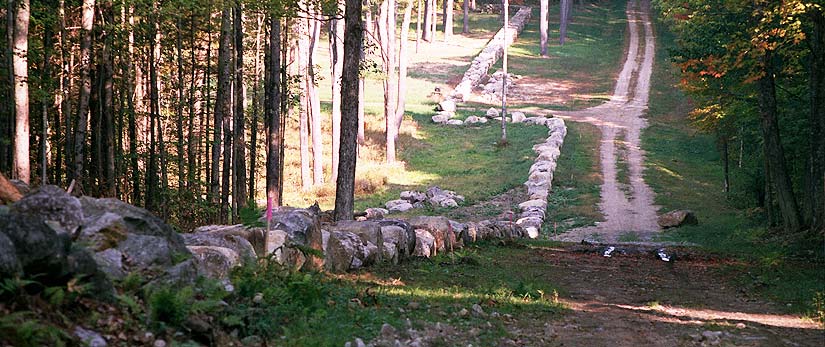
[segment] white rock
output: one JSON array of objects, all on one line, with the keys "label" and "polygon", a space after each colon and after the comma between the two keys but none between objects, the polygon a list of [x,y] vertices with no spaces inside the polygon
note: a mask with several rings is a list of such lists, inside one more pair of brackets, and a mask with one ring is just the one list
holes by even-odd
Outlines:
[{"label": "white rock", "polygon": [[523,112],[513,112],[510,114],[513,123],[523,123],[526,118]]},{"label": "white rock", "polygon": [[491,118],[499,117],[500,113],[500,112],[498,109],[494,108],[489,108],[486,113],[486,117]]},{"label": "white rock", "polygon": [[463,121],[455,119],[451,119],[447,121],[446,124],[451,125],[462,125],[463,123]]},{"label": "white rock", "polygon": [[410,201],[398,199],[400,200],[396,200],[388,201],[385,206],[389,211],[390,212],[404,212],[409,210],[413,208],[413,205],[408,202]]},{"label": "white rock", "polygon": [[438,104],[438,108],[440,111],[455,112],[456,110],[456,105],[454,101],[450,99],[445,99]]}]

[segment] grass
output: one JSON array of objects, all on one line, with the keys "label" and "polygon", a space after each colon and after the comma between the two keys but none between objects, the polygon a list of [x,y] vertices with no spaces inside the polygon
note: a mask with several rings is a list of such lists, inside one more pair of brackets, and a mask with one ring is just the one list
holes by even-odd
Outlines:
[{"label": "grass", "polygon": [[667,49],[673,45],[674,36],[659,24],[658,29],[657,63],[653,74],[648,118],[650,125],[642,134],[643,147],[647,153],[646,181],[657,194],[656,204],[661,206],[663,211],[688,208],[694,211],[699,219],[700,225],[682,227],[665,235],[666,240],[693,242],[713,252],[742,259],[745,263],[730,266],[729,270],[743,287],[752,290],[780,303],[787,304],[789,311],[816,315],[815,298],[818,293],[825,293],[825,279],[821,275],[822,264],[825,260],[821,249],[804,237],[778,234],[765,228],[758,213],[733,207],[737,202],[728,200],[723,190],[723,176],[722,165],[713,137],[696,131],[690,127],[687,115],[691,107],[690,101],[676,86],[678,82],[677,70],[668,62]]},{"label": "grass", "polygon": [[585,123],[567,122],[568,132],[557,165],[553,181],[553,190],[549,197],[545,230],[546,234],[560,233],[575,228],[592,224],[597,221],[603,220],[597,204],[600,200],[600,185],[602,181],[599,166],[599,142],[601,133],[596,126]]}]

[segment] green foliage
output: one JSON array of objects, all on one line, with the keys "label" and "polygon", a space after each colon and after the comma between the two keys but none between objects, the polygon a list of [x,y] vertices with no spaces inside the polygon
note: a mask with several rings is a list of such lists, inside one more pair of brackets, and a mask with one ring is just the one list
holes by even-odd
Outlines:
[{"label": "green foliage", "polygon": [[182,288],[160,288],[151,293],[148,299],[149,310],[152,321],[158,329],[168,325],[175,327],[179,327],[189,316],[193,299],[193,291],[191,287],[186,287]]},{"label": "green foliage", "polygon": [[264,227],[265,223],[260,221],[261,214],[261,210],[256,206],[254,202],[250,202],[238,211],[240,221],[243,225],[251,227]]},{"label": "green foliage", "polygon": [[6,315],[0,316],[0,342],[7,341],[15,346],[24,347],[51,346],[61,347],[66,345],[72,339],[65,332],[54,326],[40,322],[35,314],[29,311],[17,311]]}]

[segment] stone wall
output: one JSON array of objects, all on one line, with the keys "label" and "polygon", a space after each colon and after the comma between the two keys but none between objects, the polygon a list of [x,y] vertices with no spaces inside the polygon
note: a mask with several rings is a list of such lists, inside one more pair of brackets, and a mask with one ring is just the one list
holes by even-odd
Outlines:
[{"label": "stone wall", "polygon": [[[526,6],[510,6],[517,9],[515,15],[510,19],[508,27],[500,29],[478,56],[476,56],[460,82],[449,96],[450,98],[461,101],[471,94],[473,88],[479,85],[482,78],[487,75],[488,71],[503,55],[504,45],[508,46],[514,42],[529,20],[531,15],[531,8]],[[505,31],[507,38],[506,42],[504,41]]]}]

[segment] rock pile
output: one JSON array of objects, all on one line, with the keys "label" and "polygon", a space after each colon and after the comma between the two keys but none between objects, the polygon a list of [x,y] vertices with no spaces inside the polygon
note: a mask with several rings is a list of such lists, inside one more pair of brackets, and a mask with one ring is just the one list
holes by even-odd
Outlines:
[{"label": "rock pile", "polygon": [[427,189],[425,193],[414,191],[404,191],[400,193],[400,199],[389,201],[385,204],[388,212],[403,212],[415,208],[421,208],[428,204],[432,206],[448,208],[455,207],[464,202],[464,197],[453,191],[448,190],[444,190],[436,186],[432,186]]},{"label": "rock pile", "polygon": [[[480,85],[481,91],[481,95],[490,102],[501,100],[501,95],[504,79],[502,70],[492,74],[485,84]],[[515,75],[508,73],[506,79],[508,95],[510,96],[515,86],[515,80],[519,80],[520,76]]]}]

